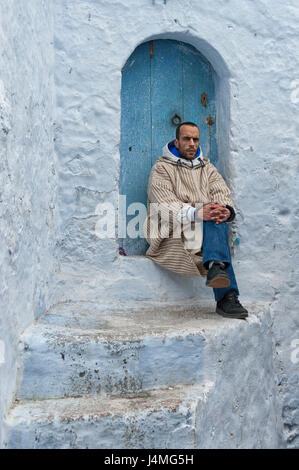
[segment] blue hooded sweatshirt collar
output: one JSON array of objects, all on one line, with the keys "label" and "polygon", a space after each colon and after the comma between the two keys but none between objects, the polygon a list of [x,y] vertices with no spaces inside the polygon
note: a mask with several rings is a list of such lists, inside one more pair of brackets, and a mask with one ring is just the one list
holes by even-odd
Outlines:
[{"label": "blue hooded sweatshirt collar", "polygon": [[[174,141],[172,141],[168,143],[168,148],[173,155],[179,158],[184,158],[185,160],[185,157],[181,156],[178,150],[175,145]],[[196,154],[193,160],[194,160],[199,157],[201,153],[201,149],[200,146],[199,146]]]},{"label": "blue hooded sweatshirt collar", "polygon": [[199,146],[198,150],[194,159],[190,160],[185,158],[180,155],[177,148],[176,148],[173,140],[165,145],[163,148],[163,153],[161,158],[168,161],[173,164],[180,165],[192,168],[201,167],[206,166],[202,159],[203,158],[201,147]]}]

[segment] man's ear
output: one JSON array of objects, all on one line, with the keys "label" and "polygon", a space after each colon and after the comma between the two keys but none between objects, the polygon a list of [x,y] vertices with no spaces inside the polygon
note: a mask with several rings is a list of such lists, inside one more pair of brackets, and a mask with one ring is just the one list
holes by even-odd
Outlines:
[{"label": "man's ear", "polygon": [[174,142],[176,148],[178,149],[179,147],[179,143],[178,139],[175,139]]}]

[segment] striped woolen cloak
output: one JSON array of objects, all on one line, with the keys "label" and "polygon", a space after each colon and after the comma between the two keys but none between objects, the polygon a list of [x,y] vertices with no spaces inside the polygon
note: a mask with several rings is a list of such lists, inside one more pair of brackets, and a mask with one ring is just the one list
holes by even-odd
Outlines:
[{"label": "striped woolen cloak", "polygon": [[[234,207],[231,197],[231,193],[223,178],[208,158],[202,157],[193,162],[173,156],[165,145],[163,151],[164,155],[157,160],[151,171],[148,184],[148,214],[144,226],[144,232],[147,240],[150,245],[146,253],[147,257],[167,269],[180,274],[190,276],[206,276],[206,271],[202,264],[202,255],[201,250],[195,254],[184,248],[184,234],[180,231],[174,231],[174,225],[179,211],[186,205],[198,207],[207,202],[217,202]],[[172,218],[170,216],[167,231],[163,225],[163,216],[157,227],[156,213],[154,217],[151,203],[159,204],[160,209],[171,210]]]}]

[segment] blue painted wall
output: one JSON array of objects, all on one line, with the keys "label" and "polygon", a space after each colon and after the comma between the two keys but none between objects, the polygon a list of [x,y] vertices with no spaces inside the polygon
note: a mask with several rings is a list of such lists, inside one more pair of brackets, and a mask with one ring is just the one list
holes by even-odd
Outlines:
[{"label": "blue painted wall", "polygon": [[[147,185],[151,167],[162,153],[162,147],[169,141],[175,138],[176,125],[172,123],[173,116],[178,115],[182,120],[195,122],[200,127],[200,142],[204,155],[210,158],[213,163],[217,164],[215,95],[213,78],[214,72],[208,61],[193,47],[185,43],[169,40],[154,40],[140,45],[129,58],[123,69],[122,76],[122,95],[121,144],[120,149],[121,161],[119,189],[121,194],[125,194],[127,198],[127,207],[133,202],[147,203]],[[143,238],[129,239],[119,239],[121,245],[127,254],[144,254],[148,245]],[[207,102],[206,107],[201,103],[202,92],[207,94]],[[209,126],[206,121],[207,116],[213,117],[214,124]],[[132,215],[127,217],[127,223],[136,216]]]}]

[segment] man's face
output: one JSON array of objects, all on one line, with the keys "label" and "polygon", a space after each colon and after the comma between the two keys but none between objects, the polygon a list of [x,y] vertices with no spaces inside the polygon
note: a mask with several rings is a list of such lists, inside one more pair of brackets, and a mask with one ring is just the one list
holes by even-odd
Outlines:
[{"label": "man's face", "polygon": [[183,125],[180,129],[180,134],[179,139],[175,139],[175,145],[179,152],[182,157],[192,160],[195,156],[197,152],[199,145],[199,134],[200,136],[199,129],[196,127],[187,125]]}]

